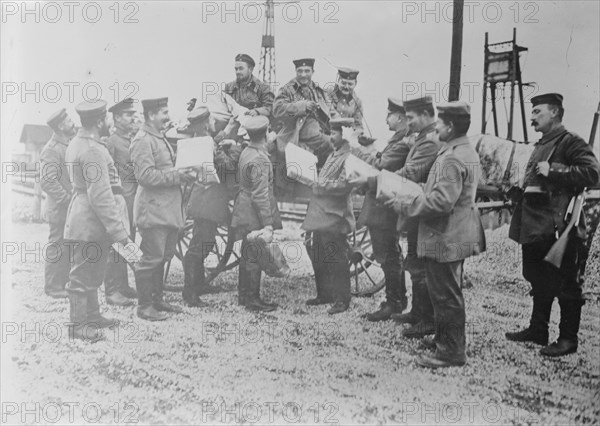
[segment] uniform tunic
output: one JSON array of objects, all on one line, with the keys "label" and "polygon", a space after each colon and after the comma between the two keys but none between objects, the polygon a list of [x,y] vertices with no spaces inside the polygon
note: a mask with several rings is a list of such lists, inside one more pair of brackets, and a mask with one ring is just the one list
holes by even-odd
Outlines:
[{"label": "uniform tunic", "polygon": [[274,99],[274,95],[269,85],[252,75],[250,81],[245,84],[241,84],[236,81],[233,81],[226,84],[224,92],[229,95],[240,105],[251,110],[256,110],[258,114],[268,117],[270,116]]},{"label": "uniform tunic", "polygon": [[312,231],[312,238],[307,244],[307,251],[312,263],[314,271],[318,298],[326,302],[339,302],[348,304],[350,300],[350,282],[347,233],[352,232],[355,228],[355,222],[350,194],[352,187],[347,183],[344,163],[350,153],[349,142],[345,142],[329,156],[318,176],[318,180],[313,187],[313,193],[302,228],[308,231]]},{"label": "uniform tunic", "polygon": [[[512,218],[509,233],[510,238],[523,245],[523,275],[532,285],[532,294],[560,298],[568,300],[583,301],[579,269],[586,231],[584,217],[580,219],[574,238],[570,239],[560,270],[542,260],[556,240],[556,234],[562,233],[567,224],[564,219],[570,199],[585,187],[596,185],[600,175],[600,165],[588,144],[580,137],[561,126],[542,137],[536,144],[526,169],[525,189],[531,185],[541,185],[547,194],[546,200],[530,199],[527,195],[517,206]],[[536,163],[547,160],[550,164],[550,175],[546,179],[535,174]]]},{"label": "uniform tunic", "polygon": [[47,217],[49,224],[49,231],[48,246],[45,257],[45,293],[50,293],[63,290],[69,278],[70,265],[68,252],[63,237],[68,207],[72,196],[72,187],[65,162],[65,154],[70,140],[63,136],[54,134],[44,147],[40,155],[41,171],[41,188],[47,194],[46,201]]},{"label": "uniform tunic", "polygon": [[353,130],[363,133],[363,117],[362,102],[354,92],[349,96],[344,95],[340,90],[337,84],[329,92],[335,110],[339,113],[340,117],[347,118],[354,118]]},{"label": "uniform tunic", "polygon": [[419,257],[425,258],[426,284],[433,309],[436,328],[436,358],[459,362],[464,362],[466,358],[465,325],[465,315],[464,300],[461,288],[463,259],[478,254],[485,250],[485,238],[475,199],[477,187],[481,173],[481,168],[478,155],[465,135],[444,143],[435,160],[424,188],[424,193],[416,198],[412,204],[403,206],[403,214],[419,219],[417,249]]},{"label": "uniform tunic", "polygon": [[175,154],[172,148],[162,134],[145,123],[135,136],[130,148],[131,159],[134,163],[135,176],[139,183],[134,203],[134,220],[142,236],[141,246],[143,254],[138,266],[138,271],[147,271],[159,269],[174,255],[179,231],[184,225],[184,221],[182,209],[182,194],[180,178],[175,166]]},{"label": "uniform tunic", "polygon": [[127,238],[129,225],[126,203],[122,193],[121,183],[113,161],[104,142],[97,138],[85,129],[80,129],[77,135],[71,142],[66,152],[65,160],[69,167],[69,173],[73,186],[74,195],[69,206],[65,228],[65,240],[74,241],[73,261],[67,290],[71,292],[84,292],[96,290],[103,281],[109,247],[113,243]]}]

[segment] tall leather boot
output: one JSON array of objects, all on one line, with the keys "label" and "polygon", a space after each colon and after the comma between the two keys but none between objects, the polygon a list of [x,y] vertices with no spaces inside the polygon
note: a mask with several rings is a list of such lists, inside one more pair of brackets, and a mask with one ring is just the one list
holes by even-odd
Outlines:
[{"label": "tall leather boot", "polygon": [[273,303],[267,303],[260,298],[260,286],[262,271],[257,267],[251,266],[247,271],[247,285],[248,297],[247,304],[245,305],[248,310],[260,312],[270,312],[277,309],[277,305]]},{"label": "tall leather boot", "polygon": [[153,281],[154,285],[153,300],[153,306],[157,311],[177,313],[182,313],[184,312],[182,308],[164,301],[164,263],[163,263],[153,271]]},{"label": "tall leather boot", "polygon": [[157,311],[153,305],[153,296],[152,298],[154,283],[154,276],[153,278],[154,271],[150,270],[144,270],[142,271],[135,271],[136,289],[137,287],[138,301],[137,316],[142,319],[150,321],[160,321],[165,320],[169,317],[165,313]]},{"label": "tall leather boot", "polygon": [[100,312],[100,308],[98,300],[98,294],[97,290],[87,292],[87,316],[88,322],[100,328],[113,328],[118,326],[119,322],[117,319],[109,318],[103,316]]},{"label": "tall leather boot", "polygon": [[317,294],[315,298],[309,299],[305,302],[306,305],[311,306],[320,305],[329,303],[333,302],[332,296],[331,296],[323,282],[325,275],[324,267],[319,263],[313,263],[315,282]]},{"label": "tall leather boot", "polygon": [[404,269],[399,265],[386,265],[383,270],[385,279],[386,300],[381,303],[379,310],[366,315],[366,320],[373,322],[389,320],[393,314],[401,314],[406,307],[407,303],[406,296],[406,287],[404,273]]},{"label": "tall leather boot", "polygon": [[417,310],[412,320],[416,320],[411,326],[404,330],[402,334],[406,337],[411,338],[422,338],[431,334],[435,334],[435,325],[434,312],[427,286],[426,280],[424,279],[413,282],[413,294],[414,306]]},{"label": "tall leather boot", "polygon": [[203,286],[205,281],[203,259],[199,256],[195,256],[188,252],[184,257],[183,265],[184,269],[184,287],[182,293],[182,298],[189,307],[205,307],[209,305],[200,299],[200,290]]},{"label": "tall leather boot", "polygon": [[69,333],[69,338],[79,339],[93,343],[104,339],[97,325],[88,323],[87,313],[88,311],[88,295],[84,292],[74,292],[70,291],[68,296],[70,305],[70,324],[68,325]]},{"label": "tall leather boot", "polygon": [[562,356],[576,352],[578,347],[578,333],[579,329],[583,302],[579,300],[571,300],[559,299],[559,303],[561,311],[561,316],[559,326],[559,336],[557,341],[541,349],[540,352],[542,355],[554,357]]},{"label": "tall leather boot", "polygon": [[505,333],[506,338],[512,341],[525,342],[529,341],[544,346],[548,344],[548,329],[553,300],[553,298],[536,294],[533,295],[533,307],[529,326],[523,330],[515,332],[509,332]]}]

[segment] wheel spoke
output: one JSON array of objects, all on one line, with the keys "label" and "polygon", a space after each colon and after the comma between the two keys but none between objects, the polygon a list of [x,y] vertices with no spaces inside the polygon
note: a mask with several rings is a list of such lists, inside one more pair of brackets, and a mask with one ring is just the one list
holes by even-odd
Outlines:
[{"label": "wheel spoke", "polygon": [[363,235],[361,239],[360,246],[362,247],[363,244],[368,234],[368,230],[366,229],[365,228]]},{"label": "wheel spoke", "polygon": [[355,292],[359,293],[359,274],[358,269],[359,268],[355,267],[355,274],[354,272],[355,280]]},{"label": "wheel spoke", "polygon": [[367,269],[361,261],[361,265],[363,266],[364,272],[371,282],[375,285],[377,284],[374,280],[369,273]]}]

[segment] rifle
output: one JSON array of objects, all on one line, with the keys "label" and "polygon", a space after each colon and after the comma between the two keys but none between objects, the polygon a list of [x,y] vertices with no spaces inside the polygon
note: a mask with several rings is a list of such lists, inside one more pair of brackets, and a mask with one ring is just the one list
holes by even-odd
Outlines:
[{"label": "rifle", "polygon": [[[558,239],[552,246],[546,255],[544,260],[557,268],[561,267],[562,262],[570,236],[572,229],[578,227],[585,199],[585,194],[586,188],[584,188],[582,192],[578,194],[572,199],[568,209],[567,210],[567,216],[570,209],[571,215],[568,225]],[[593,147],[595,136],[600,114],[600,104],[599,102],[597,111],[595,112],[589,141],[588,144]]]},{"label": "rifle", "polygon": [[554,243],[545,257],[544,260],[557,268],[561,268],[562,261],[570,238],[570,234],[573,228],[577,228],[583,207],[585,198],[585,189],[575,197],[575,201],[572,204],[572,208],[570,220],[567,226],[556,242]]}]

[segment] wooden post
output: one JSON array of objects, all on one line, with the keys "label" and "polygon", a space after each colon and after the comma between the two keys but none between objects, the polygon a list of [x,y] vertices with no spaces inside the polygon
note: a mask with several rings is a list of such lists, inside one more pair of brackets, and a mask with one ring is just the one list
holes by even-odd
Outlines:
[{"label": "wooden post", "polygon": [[455,101],[459,99],[460,94],[461,74],[462,60],[463,16],[464,0],[453,0],[453,20],[452,43],[451,57],[450,72],[449,101]]},{"label": "wooden post", "polygon": [[481,133],[485,135],[486,129],[486,114],[487,94],[488,84],[486,76],[487,76],[488,58],[488,34],[486,31],[485,35],[484,56],[484,75],[482,103],[482,110]]}]

